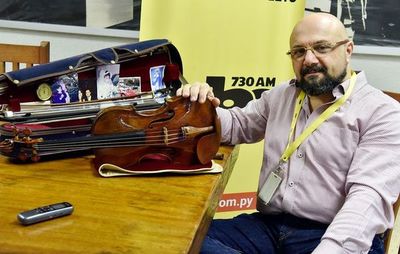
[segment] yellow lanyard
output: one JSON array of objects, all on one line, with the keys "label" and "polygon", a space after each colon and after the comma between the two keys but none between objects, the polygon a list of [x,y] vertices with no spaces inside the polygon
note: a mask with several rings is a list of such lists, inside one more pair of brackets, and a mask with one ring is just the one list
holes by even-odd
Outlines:
[{"label": "yellow lanyard", "polygon": [[304,91],[301,91],[296,100],[295,110],[294,110],[289,137],[288,138],[288,144],[280,159],[280,163],[286,162],[292,154],[309,135],[314,131],[326,120],[345,102],[352,92],[356,81],[356,73],[352,71],[352,75],[350,80],[350,84],[347,90],[343,96],[330,106],[314,121],[303,131],[299,137],[295,139],[291,144],[290,141],[293,135],[296,124],[305,96]]}]

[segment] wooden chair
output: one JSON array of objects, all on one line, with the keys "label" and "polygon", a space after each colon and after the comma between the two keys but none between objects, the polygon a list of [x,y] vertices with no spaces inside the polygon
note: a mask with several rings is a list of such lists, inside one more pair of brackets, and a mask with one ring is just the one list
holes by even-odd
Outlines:
[{"label": "wooden chair", "polygon": [[395,222],[393,228],[389,231],[386,239],[385,246],[386,254],[398,254],[400,249],[400,217],[399,208],[400,204],[399,200],[394,204]]},{"label": "wooden chair", "polygon": [[[0,44],[0,73],[22,69],[24,64],[26,68],[31,67],[35,64],[41,64],[49,62],[50,48],[50,43],[47,41],[41,41],[40,46],[26,45]],[[7,68],[7,67],[11,66],[11,69]]]},{"label": "wooden chair", "polygon": [[[400,214],[399,210],[400,204],[400,200],[398,200],[394,205],[395,222],[393,228],[389,231],[386,239],[385,246],[386,254],[399,254],[400,242]],[[385,91],[383,92],[400,102],[400,93],[397,93]]]}]

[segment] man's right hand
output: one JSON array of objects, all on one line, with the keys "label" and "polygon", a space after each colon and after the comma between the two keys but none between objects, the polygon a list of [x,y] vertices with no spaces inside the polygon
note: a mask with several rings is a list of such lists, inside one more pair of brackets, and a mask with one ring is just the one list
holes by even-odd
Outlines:
[{"label": "man's right hand", "polygon": [[218,107],[220,104],[220,100],[216,97],[215,97],[213,92],[213,88],[206,83],[201,83],[197,82],[193,84],[186,84],[177,90],[176,95],[178,96],[182,96],[186,98],[190,97],[191,102],[192,101],[198,101],[199,103],[203,103],[207,100],[206,99],[210,100],[215,107]]}]

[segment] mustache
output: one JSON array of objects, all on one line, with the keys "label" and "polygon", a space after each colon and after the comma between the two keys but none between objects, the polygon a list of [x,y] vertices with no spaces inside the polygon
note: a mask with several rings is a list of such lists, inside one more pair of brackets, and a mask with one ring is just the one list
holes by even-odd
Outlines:
[{"label": "mustache", "polygon": [[320,66],[314,65],[316,66],[304,66],[306,67],[302,68],[301,73],[302,76],[306,75],[306,74],[318,72],[327,73],[327,69],[325,67],[321,66]]}]

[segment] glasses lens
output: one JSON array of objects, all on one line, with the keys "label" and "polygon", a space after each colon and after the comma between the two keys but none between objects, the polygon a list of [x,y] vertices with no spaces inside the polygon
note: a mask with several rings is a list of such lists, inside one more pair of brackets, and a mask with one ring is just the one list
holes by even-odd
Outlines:
[{"label": "glasses lens", "polygon": [[290,51],[289,51],[293,59],[299,60],[303,58],[308,50],[311,50],[314,55],[318,57],[319,56],[330,53],[332,51],[337,47],[349,41],[347,40],[343,41],[341,41],[334,44],[327,42],[322,42],[316,43],[312,45],[309,47],[298,47],[294,48]]},{"label": "glasses lens", "polygon": [[332,50],[334,46],[330,45],[332,44],[324,43],[320,43],[312,45],[313,50],[318,53],[323,54],[329,53],[331,50],[332,52]]},{"label": "glasses lens", "polygon": [[293,57],[297,59],[303,57],[305,55],[306,49],[304,48],[294,48],[293,50],[292,48],[291,54]]}]

